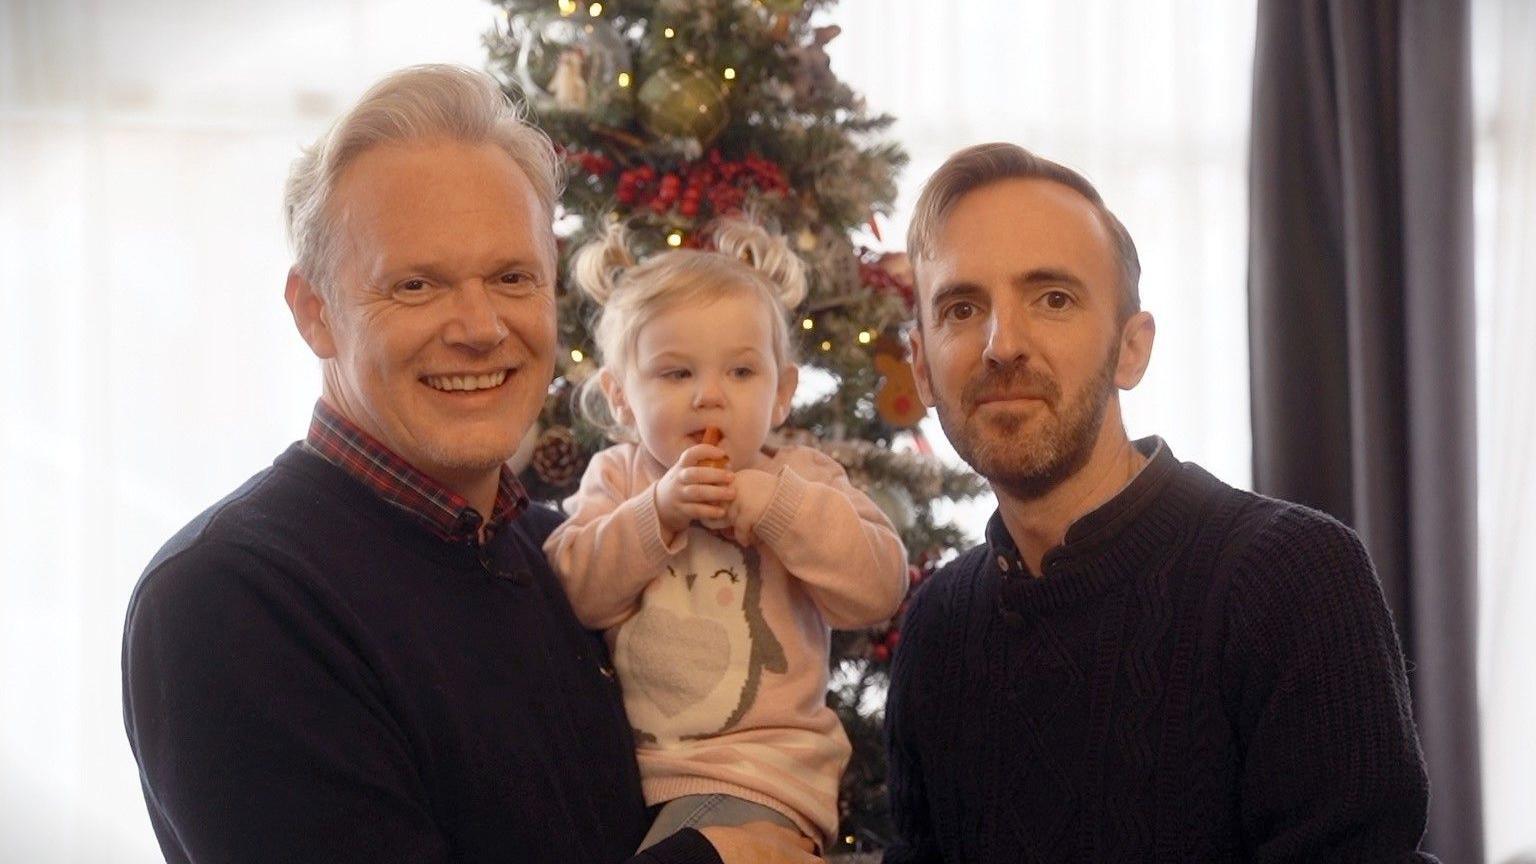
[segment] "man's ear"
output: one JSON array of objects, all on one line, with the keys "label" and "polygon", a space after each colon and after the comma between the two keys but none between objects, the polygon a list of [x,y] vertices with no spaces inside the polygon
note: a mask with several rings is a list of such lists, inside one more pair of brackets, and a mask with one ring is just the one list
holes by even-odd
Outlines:
[{"label": "man's ear", "polygon": [[284,295],[294,320],[297,329],[314,354],[321,359],[333,359],[337,354],[334,335],[330,327],[326,300],[312,284],[293,267],[288,274]]},{"label": "man's ear", "polygon": [[917,325],[908,330],[908,340],[915,385],[922,403],[931,409],[936,406],[928,368],[923,348],[923,339],[921,326]]},{"label": "man's ear", "polygon": [[798,367],[793,364],[788,364],[779,371],[777,390],[772,418],[772,426],[778,426],[787,420],[792,407],[793,398],[798,386]]},{"label": "man's ear", "polygon": [[1130,390],[1137,386],[1143,377],[1149,364],[1155,338],[1156,325],[1150,312],[1140,311],[1130,317],[1123,326],[1120,334],[1119,357],[1114,376],[1114,383],[1120,390]]},{"label": "man's ear", "polygon": [[622,385],[617,376],[609,369],[605,367],[598,371],[598,384],[608,402],[610,413],[615,421],[630,428],[634,425],[634,417],[623,391]]}]

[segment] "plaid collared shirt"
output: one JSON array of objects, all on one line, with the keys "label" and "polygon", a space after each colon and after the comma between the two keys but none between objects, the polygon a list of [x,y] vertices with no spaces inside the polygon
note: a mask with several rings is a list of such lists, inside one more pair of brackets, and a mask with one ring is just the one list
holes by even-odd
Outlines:
[{"label": "plaid collared shirt", "polygon": [[[311,450],[358,480],[385,500],[412,515],[437,536],[445,541],[479,543],[483,518],[464,498],[416,469],[320,399],[316,405],[305,444]],[[500,470],[499,483],[490,520],[483,531],[486,541],[527,507],[529,497],[509,467],[503,465]]]}]

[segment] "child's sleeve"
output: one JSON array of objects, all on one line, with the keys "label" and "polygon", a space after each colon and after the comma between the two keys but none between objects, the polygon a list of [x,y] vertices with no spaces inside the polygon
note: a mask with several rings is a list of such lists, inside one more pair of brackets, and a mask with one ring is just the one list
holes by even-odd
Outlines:
[{"label": "child's sleeve", "polygon": [[670,547],[663,540],[651,483],[630,494],[634,481],[624,451],[629,448],[613,447],[598,453],[591,461],[576,494],[563,503],[570,517],[553,531],[542,547],[567,593],[578,619],[589,629],[605,629],[620,623],[632,613],[641,593],[649,583],[663,572],[668,559],[686,545],[686,532],[679,532]]},{"label": "child's sleeve", "polygon": [[766,512],[754,528],[754,534],[774,552],[788,571],[804,584],[833,628],[848,629],[869,626],[885,621],[895,613],[908,587],[908,566],[904,546],[884,513],[849,481],[841,466],[829,457],[809,448],[796,448],[785,462]]}]

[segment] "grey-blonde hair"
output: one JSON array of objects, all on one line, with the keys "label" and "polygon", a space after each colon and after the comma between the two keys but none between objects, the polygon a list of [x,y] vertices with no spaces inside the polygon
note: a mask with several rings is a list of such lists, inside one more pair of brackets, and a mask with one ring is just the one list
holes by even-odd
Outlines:
[{"label": "grey-blonde hair", "polygon": [[[735,218],[718,220],[706,231],[713,239],[713,249],[676,249],[655,254],[641,262],[634,259],[623,223],[611,223],[602,236],[579,249],[571,261],[572,282],[599,307],[592,330],[600,364],[608,374],[621,378],[634,365],[640,329],[665,311],[682,305],[703,303],[739,292],[760,298],[771,312],[771,330],[775,364],[781,370],[795,362],[787,315],[806,298],[807,282],[803,263],[782,238],[749,221]],[[634,432],[613,418],[597,374],[585,380],[575,395],[575,410],[615,440],[631,440]]]},{"label": "grey-blonde hair", "polygon": [[1111,237],[1118,265],[1121,296],[1118,311],[1122,322],[1140,310],[1139,283],[1141,267],[1134,242],[1126,228],[1106,205],[1096,188],[1078,172],[1011,143],[995,142],[971,146],[952,154],[926,182],[915,206],[907,237],[908,254],[915,268],[920,269],[922,262],[933,258],[937,236],[952,210],[966,194],[993,183],[1011,179],[1041,179],[1061,184],[1077,192],[1092,204]]},{"label": "grey-blonde hair", "polygon": [[522,111],[510,101],[490,75],[461,66],[434,64],[408,67],[388,75],[368,89],[361,99],[293,163],[286,186],[284,204],[288,235],[298,272],[328,295],[335,275],[337,219],[333,197],[343,172],[361,153],[381,144],[441,138],[472,144],[491,143],[505,152],[526,175],[551,227],[547,242],[554,247],[553,212],[561,187],[561,167],[548,136],[525,120]]}]

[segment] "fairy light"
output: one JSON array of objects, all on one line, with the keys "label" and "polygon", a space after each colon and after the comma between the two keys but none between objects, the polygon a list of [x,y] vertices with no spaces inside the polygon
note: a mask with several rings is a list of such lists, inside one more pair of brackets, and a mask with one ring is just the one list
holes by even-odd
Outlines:
[{"label": "fairy light", "polygon": [[723,77],[727,80],[735,80],[737,74],[735,69],[731,67],[726,67],[723,71]]},{"label": "fairy light", "polygon": [[666,239],[667,244],[671,247],[681,247],[683,240],[682,232],[674,231],[669,233]]},{"label": "fairy light", "polygon": [[570,353],[572,361],[578,364],[582,362],[585,356],[580,349],[572,349]]},{"label": "fairy light", "polygon": [[562,16],[569,16],[575,13],[578,7],[577,0],[558,0],[558,8]]},{"label": "fairy light", "polygon": [[599,2],[593,2],[588,8],[589,16],[595,18],[600,17],[603,11],[603,5]]},{"label": "fairy light", "polygon": [[631,75],[627,72],[621,72],[618,76],[618,86],[622,88],[626,88],[630,86],[631,82]]},{"label": "fairy light", "polygon": [[871,332],[867,330],[863,330],[858,335],[858,341],[862,344],[868,345],[871,342],[873,337]]},{"label": "fairy light", "polygon": [[675,38],[676,32],[673,27],[668,27],[664,29],[663,34],[665,38],[670,39]]},{"label": "fairy light", "polygon": [[828,352],[832,349],[832,344],[830,340],[824,340],[820,345],[822,352]]},{"label": "fairy light", "polygon": [[814,322],[812,318],[806,316],[801,323],[802,329],[807,330],[812,330],[814,327]]}]

